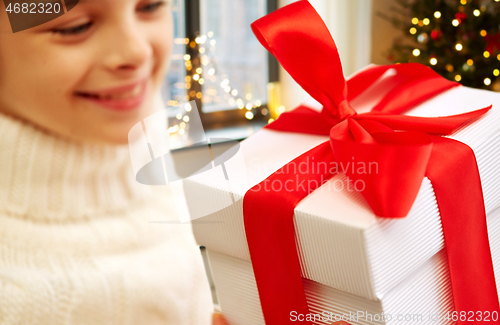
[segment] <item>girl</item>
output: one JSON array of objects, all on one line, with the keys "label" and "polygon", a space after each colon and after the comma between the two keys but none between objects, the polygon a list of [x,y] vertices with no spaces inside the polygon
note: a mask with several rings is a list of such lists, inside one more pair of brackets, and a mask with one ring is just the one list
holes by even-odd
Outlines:
[{"label": "girl", "polygon": [[17,33],[12,33],[4,1],[0,5],[0,324],[212,324],[213,304],[200,253],[188,225],[148,223],[154,220],[177,219],[173,205],[159,189],[136,183],[131,167],[127,141],[130,128],[153,112],[154,103],[158,103],[159,91],[167,70],[172,44],[172,19],[169,0],[80,0],[79,4],[67,13],[53,20]]},{"label": "girl", "polygon": [[[159,91],[167,70],[172,44],[172,19],[169,0],[82,0],[68,12],[53,20],[17,33],[12,32],[4,2],[0,2],[0,324],[194,324],[226,324],[221,315],[214,314],[211,296],[200,253],[188,225],[170,223],[166,225],[148,223],[155,220],[177,220],[174,205],[162,189],[138,184],[132,171],[128,146],[128,132],[135,124],[162,107]],[[34,19],[27,13],[15,19]]]}]

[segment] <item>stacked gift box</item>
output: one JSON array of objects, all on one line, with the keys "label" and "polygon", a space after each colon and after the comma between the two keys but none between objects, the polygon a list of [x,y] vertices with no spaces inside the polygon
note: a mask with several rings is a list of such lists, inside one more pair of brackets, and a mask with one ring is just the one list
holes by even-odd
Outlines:
[{"label": "stacked gift box", "polygon": [[[323,185],[325,190],[318,189],[299,203],[294,214],[297,237],[297,247],[301,261],[301,269],[311,310],[320,314],[326,311],[342,315],[361,311],[373,314],[410,315],[417,314],[426,315],[438,313],[442,317],[454,310],[439,212],[431,182],[425,177],[421,189],[408,216],[402,219],[388,219],[376,217],[358,192],[348,190],[346,176],[339,174]],[[245,234],[243,218],[243,197],[246,192],[243,188],[240,192],[233,192],[235,204],[193,222],[193,230],[198,243],[207,247],[218,296],[223,310],[231,324],[264,324]],[[435,116],[461,113],[493,103],[493,108],[484,117],[454,133],[451,137],[467,144],[474,150],[480,172],[488,223],[490,243],[496,275],[500,274],[500,176],[500,94],[463,87],[449,90],[418,106],[408,113],[417,116]],[[325,137],[272,131],[263,129],[240,144],[246,160],[245,165],[249,184],[256,184],[268,176],[280,162],[284,163],[326,140]],[[186,182],[193,199],[204,196],[208,201],[216,201],[230,191],[228,183],[220,182],[219,169],[190,177]],[[362,321],[354,324],[397,324],[400,322]],[[455,324],[451,321],[441,320],[438,324]],[[344,190],[339,190],[341,182],[345,184]]]},{"label": "stacked gift box", "polygon": [[[461,315],[455,312],[454,302],[440,212],[432,183],[426,176],[406,218],[390,219],[377,216],[345,174],[341,171],[299,202],[294,211],[293,219],[302,281],[309,311],[308,316],[292,310],[282,324],[310,319],[312,324],[327,324],[343,319],[353,324],[456,324]],[[198,243],[207,247],[210,264],[222,310],[231,325],[265,324],[245,230],[243,200],[248,190],[300,155],[328,140],[328,136],[263,129],[241,143],[240,149],[244,162],[232,163],[229,175],[233,182],[221,181],[222,169],[215,169],[190,177],[184,181],[187,202],[196,210],[205,209],[211,213],[193,221],[193,230]],[[479,171],[487,219],[490,248],[496,275],[500,269],[500,94],[460,86],[447,89],[404,113],[410,116],[435,117],[461,114],[493,105],[492,109],[474,121],[460,127],[447,137],[467,144],[474,151]],[[392,70],[388,70],[350,104],[358,113],[367,112],[387,93],[397,78]],[[490,323],[496,323],[500,316],[495,309],[485,313],[481,312],[481,317]],[[312,99],[302,106],[321,112],[322,105]],[[221,209],[209,208],[216,203],[226,201],[230,196],[232,204],[221,204]],[[474,319],[478,319],[476,312],[471,310]],[[196,215],[204,215],[202,211],[196,211]],[[456,188],[457,194],[465,189]]]}]

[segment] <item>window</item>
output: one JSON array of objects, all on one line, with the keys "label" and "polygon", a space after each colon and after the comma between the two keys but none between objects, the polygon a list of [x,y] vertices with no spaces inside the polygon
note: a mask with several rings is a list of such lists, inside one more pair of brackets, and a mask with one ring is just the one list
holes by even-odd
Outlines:
[{"label": "window", "polygon": [[[174,47],[170,70],[165,82],[163,95],[169,107],[174,107],[179,103],[195,100],[205,131],[237,126],[265,125],[270,116],[267,107],[267,84],[278,79],[278,63],[260,44],[251,31],[250,24],[260,17],[277,8],[277,0],[176,0],[172,2],[174,21]],[[172,108],[169,115],[176,116],[183,114],[181,105],[177,108]]]},{"label": "window", "polygon": [[205,53],[201,56],[204,82],[202,93],[202,108],[204,113],[235,109],[246,109],[247,105],[255,106],[267,102],[267,95],[266,86],[269,80],[268,71],[268,59],[267,52],[260,44],[251,32],[250,25],[253,21],[266,14],[265,0],[200,0],[200,29],[202,35],[208,35],[209,39],[204,42],[205,46],[200,48]]},{"label": "window", "polygon": [[185,37],[186,39],[185,16],[184,1],[178,0],[171,1],[173,17],[174,37],[174,42],[172,54],[171,63],[167,77],[166,77],[162,91],[163,98],[165,99],[168,106],[177,106],[179,102],[185,101],[187,92],[186,91],[185,84],[186,70],[184,62],[184,57],[186,50]]}]

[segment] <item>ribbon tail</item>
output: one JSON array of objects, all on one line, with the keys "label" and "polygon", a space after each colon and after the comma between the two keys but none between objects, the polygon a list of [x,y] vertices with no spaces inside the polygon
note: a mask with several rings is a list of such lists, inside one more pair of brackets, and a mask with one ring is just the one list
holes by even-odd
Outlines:
[{"label": "ribbon tail", "polygon": [[[468,317],[470,312],[474,313],[473,317],[476,321],[478,313],[486,315],[496,312],[500,314],[499,303],[488,237],[486,216],[479,172],[474,154],[471,148],[464,144],[451,139],[433,136],[433,148],[427,170],[427,175],[433,184],[441,217],[445,242],[448,258],[455,310],[459,314],[464,311]],[[480,321],[478,323],[499,324],[500,321],[493,321],[490,316],[489,321]],[[458,325],[467,323],[459,318]]]},{"label": "ribbon tail", "polygon": [[467,113],[450,116],[440,117],[420,117],[404,115],[388,115],[372,113],[356,115],[355,120],[368,120],[380,122],[382,124],[395,130],[418,131],[438,135],[449,135],[462,126],[475,120],[489,111],[492,107],[491,105],[488,107]]},{"label": "ribbon tail", "polygon": [[[301,200],[325,181],[334,176],[326,170],[315,173],[297,173],[297,167],[307,163],[307,170],[311,170],[313,164],[320,162],[332,162],[333,156],[329,142],[325,142],[295,159],[270,176],[265,180],[246,192],[243,202],[243,206],[245,230],[255,277],[265,321],[267,325],[294,324],[291,312],[304,315],[309,314],[309,310],[302,283],[300,264],[296,248],[294,222],[294,208]],[[311,322],[300,322],[311,325]]]}]

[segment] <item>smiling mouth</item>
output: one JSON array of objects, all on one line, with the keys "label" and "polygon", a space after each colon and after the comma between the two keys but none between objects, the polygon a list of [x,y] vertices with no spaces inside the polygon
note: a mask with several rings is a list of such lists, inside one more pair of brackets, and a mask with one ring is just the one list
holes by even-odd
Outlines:
[{"label": "smiling mouth", "polygon": [[137,85],[131,90],[125,92],[107,93],[102,93],[80,92],[76,92],[76,95],[90,99],[111,101],[124,100],[135,98],[139,96],[145,88],[145,84],[142,83]]}]

